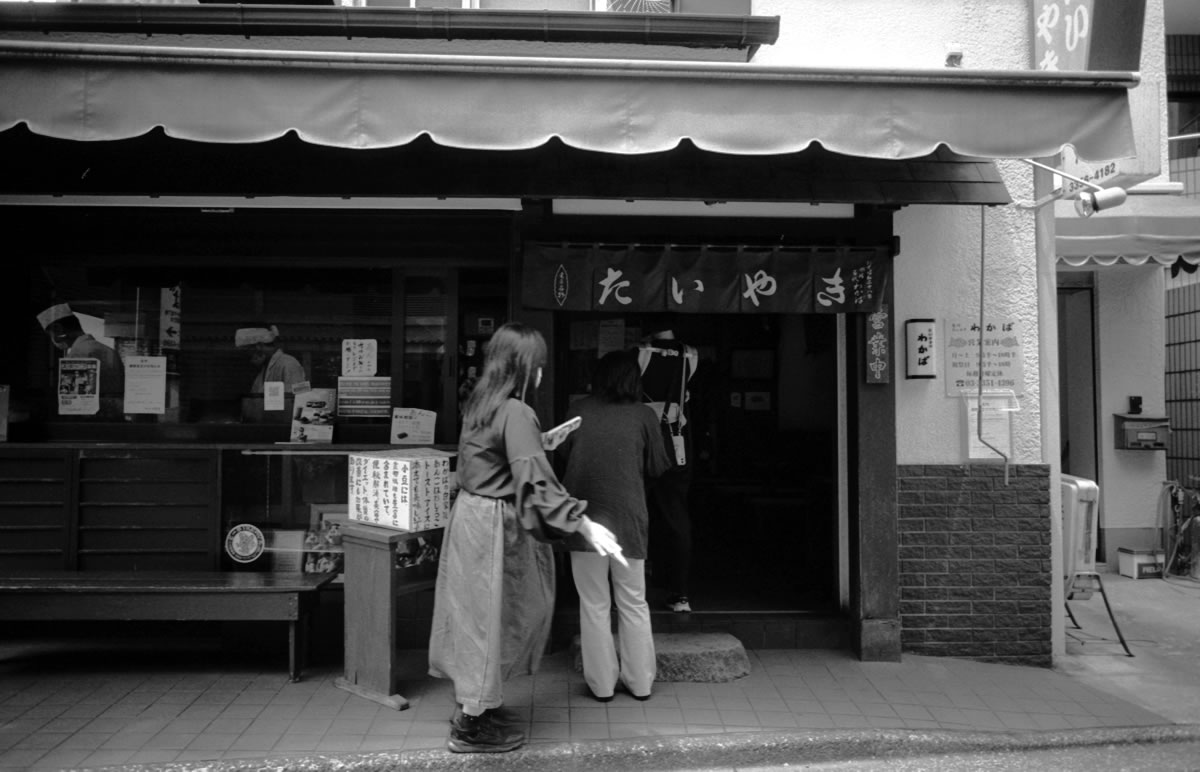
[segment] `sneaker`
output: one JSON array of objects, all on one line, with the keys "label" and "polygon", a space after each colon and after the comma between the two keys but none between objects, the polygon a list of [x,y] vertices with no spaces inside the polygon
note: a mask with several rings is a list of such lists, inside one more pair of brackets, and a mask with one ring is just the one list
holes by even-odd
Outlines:
[{"label": "sneaker", "polygon": [[502,725],[485,714],[481,716],[471,716],[464,713],[458,715],[457,720],[452,724],[447,745],[448,750],[455,753],[483,753],[512,751],[524,744],[526,737],[522,731]]},{"label": "sneaker", "polygon": [[675,595],[668,599],[667,604],[667,608],[674,612],[691,612],[691,608],[687,596],[681,595]]}]

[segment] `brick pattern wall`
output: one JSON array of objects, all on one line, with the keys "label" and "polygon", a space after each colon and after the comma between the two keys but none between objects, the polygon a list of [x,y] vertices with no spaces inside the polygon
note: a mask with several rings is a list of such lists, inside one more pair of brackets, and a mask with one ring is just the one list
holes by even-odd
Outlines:
[{"label": "brick pattern wall", "polygon": [[898,495],[902,648],[912,654],[950,656],[995,662],[1049,667],[1051,663],[1051,547],[1049,469],[1046,465],[1011,465],[1006,486],[1003,466],[996,464],[899,466]]}]

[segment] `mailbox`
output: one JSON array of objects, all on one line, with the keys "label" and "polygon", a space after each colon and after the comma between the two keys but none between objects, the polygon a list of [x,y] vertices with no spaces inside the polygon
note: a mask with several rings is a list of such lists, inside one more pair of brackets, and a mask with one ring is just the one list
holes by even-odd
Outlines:
[{"label": "mailbox", "polygon": [[1115,424],[1115,445],[1116,449],[1141,450],[1166,450],[1170,430],[1168,417],[1153,417],[1137,414],[1114,414]]}]

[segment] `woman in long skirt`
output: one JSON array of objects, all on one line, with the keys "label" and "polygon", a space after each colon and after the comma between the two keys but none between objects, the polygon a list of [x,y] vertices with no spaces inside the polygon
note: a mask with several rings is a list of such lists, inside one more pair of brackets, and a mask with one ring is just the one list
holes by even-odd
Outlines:
[{"label": "woman in long skirt", "polygon": [[600,554],[622,560],[620,546],[609,530],[585,516],[586,502],[570,496],[557,478],[545,454],[536,414],[526,401],[540,383],[547,349],[541,333],[519,322],[501,326],[486,344],[484,369],[465,407],[457,461],[459,492],[446,527],[437,578],[430,647],[430,675],[453,679],[457,704],[452,720],[448,748],[454,752],[503,752],[521,746],[526,737],[497,711],[503,703],[502,682],[510,676],[535,672],[549,637],[554,601],[554,566],[550,543],[577,532]]}]

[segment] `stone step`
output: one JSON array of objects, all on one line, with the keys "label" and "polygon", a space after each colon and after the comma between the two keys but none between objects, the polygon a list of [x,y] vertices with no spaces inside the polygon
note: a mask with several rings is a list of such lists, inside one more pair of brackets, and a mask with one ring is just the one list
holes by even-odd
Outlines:
[{"label": "stone step", "polygon": [[[750,665],[743,643],[731,634],[719,632],[685,632],[681,633],[657,633],[653,635],[655,647],[658,682],[728,682],[749,675]],[[580,637],[577,633],[572,640],[573,663],[576,672],[582,672],[582,656],[580,646]]]}]

